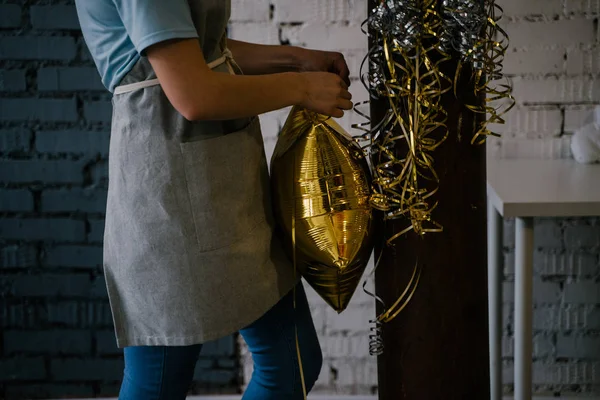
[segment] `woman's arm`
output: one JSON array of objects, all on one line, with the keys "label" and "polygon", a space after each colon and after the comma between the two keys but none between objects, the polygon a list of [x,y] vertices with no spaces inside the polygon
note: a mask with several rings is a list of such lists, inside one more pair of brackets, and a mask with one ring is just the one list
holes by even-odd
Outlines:
[{"label": "woman's arm", "polygon": [[175,108],[188,120],[222,120],[253,116],[296,104],[323,114],[339,117],[343,116],[343,111],[352,108],[351,97],[346,85],[339,76],[329,73],[297,73],[291,72],[257,76],[233,75],[213,71],[207,67],[197,39],[185,39],[162,42],[151,46],[145,52],[167,97]]},{"label": "woman's arm", "polygon": [[265,45],[250,43],[229,39],[227,39],[227,46],[231,51],[236,62],[245,74],[250,75],[259,75],[286,72],[300,72],[301,67],[302,53],[307,50],[298,47],[278,45]]},{"label": "woman's arm", "polygon": [[261,45],[228,39],[227,44],[233,55],[235,60],[245,74],[254,75],[268,74],[284,72],[299,72],[318,71],[331,72],[339,75],[350,86],[349,71],[345,60],[341,53],[306,49],[300,47],[277,45]]}]

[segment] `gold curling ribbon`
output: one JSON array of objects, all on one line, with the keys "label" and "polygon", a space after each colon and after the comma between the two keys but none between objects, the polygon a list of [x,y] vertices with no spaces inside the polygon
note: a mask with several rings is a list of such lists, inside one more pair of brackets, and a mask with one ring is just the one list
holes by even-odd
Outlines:
[{"label": "gold curling ribbon", "polygon": [[[423,32],[417,37],[414,49],[404,49],[396,41],[385,36],[381,39],[385,58],[386,72],[389,77],[385,83],[385,91],[381,91],[378,95],[388,99],[392,117],[370,149],[379,155],[378,160],[373,160],[375,177],[371,203],[374,208],[384,211],[385,219],[408,218],[410,225],[386,240],[389,245],[398,237],[412,230],[420,236],[433,232],[440,232],[444,229],[440,224],[433,220],[431,215],[437,204],[432,198],[438,190],[439,178],[433,166],[433,152],[448,136],[446,124],[447,115],[441,104],[441,96],[451,89],[450,80],[438,69],[441,63],[449,59],[448,55],[438,50],[433,44],[426,46],[425,41],[435,42],[436,30],[441,24],[438,14],[435,10],[435,0],[423,2],[422,22]],[[398,141],[405,141],[408,153],[399,159],[396,154]],[[436,139],[431,136],[442,131],[442,138]],[[395,127],[400,128],[401,134],[394,136]],[[433,57],[439,58],[434,62]]]},{"label": "gold curling ribbon", "polygon": [[[422,238],[428,233],[443,232],[443,227],[432,218],[432,213],[438,204],[434,197],[438,190],[439,178],[434,168],[434,150],[448,138],[447,113],[440,105],[442,95],[453,88],[456,97],[459,78],[464,66],[476,51],[483,56],[477,68],[473,68],[474,95],[484,97],[484,105],[464,103],[473,112],[488,115],[476,128],[470,143],[480,145],[491,135],[496,136],[487,126],[491,123],[505,123],[503,117],[515,104],[509,83],[492,85],[503,78],[502,63],[508,44],[507,33],[498,26],[502,9],[491,0],[483,0],[486,14],[485,28],[472,48],[463,54],[452,80],[440,72],[440,64],[451,59],[450,50],[442,50],[437,44],[447,27],[437,9],[437,0],[409,0],[405,1],[381,0],[378,7],[400,6],[402,12],[415,7],[420,9],[420,32],[416,32],[415,43],[379,30],[375,46],[369,49],[361,67],[361,79],[373,97],[388,99],[389,111],[376,126],[367,128],[371,119],[359,110],[359,106],[369,104],[369,100],[358,104],[353,109],[367,121],[352,126],[364,133],[356,138],[358,142],[367,142],[363,147],[370,158],[374,176],[372,189],[371,206],[384,212],[384,220],[407,218],[409,225],[385,240],[389,246],[396,239],[412,230]],[[370,349],[372,354],[380,354],[382,347],[380,336],[381,324],[392,320],[404,309],[414,295],[421,276],[421,268],[417,260],[410,280],[397,300],[373,321]],[[362,70],[368,59],[379,70],[384,71],[366,84]],[[402,157],[397,156],[398,141],[405,141],[408,153]],[[368,292],[363,284],[363,290],[383,304],[382,300]],[[438,140],[432,137],[434,132],[442,135]],[[363,27],[371,21],[372,16],[363,23]],[[400,129],[400,134],[394,135],[396,128]],[[496,16],[495,10],[500,10],[500,16]]]},{"label": "gold curling ribbon", "polygon": [[[502,69],[503,60],[508,47],[508,34],[497,24],[502,16],[502,8],[492,0],[485,0],[486,16],[486,22],[482,38],[466,53],[459,63],[454,80],[454,92],[456,96],[458,81],[464,65],[472,54],[479,53],[483,56],[481,68],[474,68],[473,75],[475,96],[484,95],[484,105],[472,104],[465,104],[467,108],[473,112],[488,115],[480,124],[472,138],[471,143],[479,145],[484,144],[488,136],[500,137],[500,135],[490,130],[488,125],[493,123],[502,124],[506,123],[503,116],[515,106],[515,100],[511,93],[512,87],[504,75]],[[507,82],[493,86],[494,82],[503,81]],[[499,16],[496,15],[495,10],[499,10]],[[451,13],[457,10],[450,9]]]}]

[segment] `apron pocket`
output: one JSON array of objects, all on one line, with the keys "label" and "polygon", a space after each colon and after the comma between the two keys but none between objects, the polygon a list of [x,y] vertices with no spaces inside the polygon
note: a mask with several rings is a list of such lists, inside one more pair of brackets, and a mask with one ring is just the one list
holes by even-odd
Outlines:
[{"label": "apron pocket", "polygon": [[246,128],[233,133],[204,140],[180,143],[187,185],[188,196],[199,248],[200,251],[209,251],[228,246],[244,238],[260,223],[266,221],[269,191],[269,180],[267,164],[259,122],[256,118]]}]

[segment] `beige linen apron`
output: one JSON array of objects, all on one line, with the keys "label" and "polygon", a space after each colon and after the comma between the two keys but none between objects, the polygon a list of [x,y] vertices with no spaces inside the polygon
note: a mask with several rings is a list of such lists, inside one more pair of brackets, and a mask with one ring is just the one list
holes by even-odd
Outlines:
[{"label": "beige linen apron", "polygon": [[[259,318],[296,284],[294,272],[274,231],[266,156],[258,118],[225,121],[189,122],[176,111],[165,96],[147,59],[143,56],[115,90],[109,159],[109,184],[104,243],[104,269],[119,347],[139,345],[188,345],[212,340],[233,333]],[[230,11],[229,0],[189,0],[190,6],[205,57],[216,72],[233,73],[231,55],[226,49],[225,31]]]}]

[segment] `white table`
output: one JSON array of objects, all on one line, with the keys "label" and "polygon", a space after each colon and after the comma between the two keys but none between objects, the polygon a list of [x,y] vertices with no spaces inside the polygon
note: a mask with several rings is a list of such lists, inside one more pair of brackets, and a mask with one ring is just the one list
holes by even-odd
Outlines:
[{"label": "white table", "polygon": [[514,217],[516,226],[515,251],[515,325],[514,370],[515,400],[530,400],[532,396],[532,323],[533,305],[532,301],[533,253],[533,217],[544,217],[600,216],[600,165],[581,165],[572,160],[504,160],[488,159],[487,175],[488,203],[488,279],[491,400],[502,399],[502,358],[501,350],[502,328],[502,284],[503,276],[502,245],[503,217]]}]

